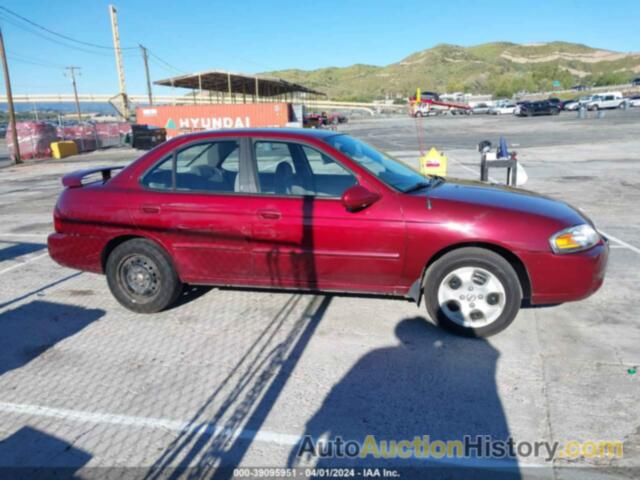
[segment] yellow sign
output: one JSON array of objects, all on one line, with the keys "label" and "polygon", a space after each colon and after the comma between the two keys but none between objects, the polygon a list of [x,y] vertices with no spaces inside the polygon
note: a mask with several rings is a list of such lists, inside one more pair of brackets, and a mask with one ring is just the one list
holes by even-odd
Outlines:
[{"label": "yellow sign", "polygon": [[416,103],[419,103],[421,100],[421,89],[419,88],[417,88],[416,93]]},{"label": "yellow sign", "polygon": [[420,173],[424,175],[434,175],[447,176],[447,166],[448,160],[446,156],[434,148],[431,148],[426,155],[424,155],[419,159]]}]

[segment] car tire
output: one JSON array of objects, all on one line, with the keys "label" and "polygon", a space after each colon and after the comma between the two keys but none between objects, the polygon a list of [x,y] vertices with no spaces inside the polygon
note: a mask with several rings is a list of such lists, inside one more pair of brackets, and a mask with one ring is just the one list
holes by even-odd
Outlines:
[{"label": "car tire", "polygon": [[151,241],[139,238],[127,241],[117,246],[109,255],[106,262],[106,274],[109,287],[112,293],[119,303],[128,309],[138,313],[155,313],[163,310],[175,302],[182,291],[183,286],[169,257],[161,247]]},{"label": "car tire", "polygon": [[519,279],[513,267],[504,257],[490,250],[474,247],[466,247],[451,251],[434,262],[427,270],[424,281],[423,293],[428,314],[435,323],[444,328],[458,334],[471,337],[487,337],[502,331],[513,322],[520,308],[522,297],[522,291]]}]

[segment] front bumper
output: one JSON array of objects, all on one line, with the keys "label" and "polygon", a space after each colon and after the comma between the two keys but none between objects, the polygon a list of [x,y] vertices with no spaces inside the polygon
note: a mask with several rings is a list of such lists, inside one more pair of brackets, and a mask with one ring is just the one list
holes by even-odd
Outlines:
[{"label": "front bumper", "polygon": [[609,252],[608,240],[604,239],[598,244],[587,251],[564,254],[555,254],[551,252],[540,252],[521,255],[528,272],[531,284],[531,304],[553,304],[584,299],[597,291],[603,284]]}]

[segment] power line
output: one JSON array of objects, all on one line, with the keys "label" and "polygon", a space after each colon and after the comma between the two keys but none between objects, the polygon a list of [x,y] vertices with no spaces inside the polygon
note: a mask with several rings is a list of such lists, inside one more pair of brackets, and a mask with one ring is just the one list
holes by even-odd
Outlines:
[{"label": "power line", "polygon": [[186,73],[186,72],[172,65],[161,58],[153,52],[147,48],[147,51],[149,55],[157,60],[170,69],[179,73]]},{"label": "power line", "polygon": [[[50,34],[72,42],[95,48],[113,50],[113,46],[109,46],[101,45],[76,39],[72,37],[56,32],[33,21],[1,5],[0,8],[11,15]],[[126,50],[133,50],[138,47],[121,47],[121,49]]]},{"label": "power line", "polygon": [[40,66],[48,68],[57,69],[62,69],[65,67],[44,60],[8,51],[7,56],[13,60],[18,62]]},{"label": "power line", "polygon": [[61,45],[65,47],[70,48],[87,53],[92,54],[104,56],[110,56],[109,52],[101,51],[89,50],[85,48],[80,47],[76,45],[69,44],[56,39],[54,39],[27,26],[22,25],[18,23],[7,17],[0,14],[0,19],[13,25],[21,29],[51,42],[57,45]]}]

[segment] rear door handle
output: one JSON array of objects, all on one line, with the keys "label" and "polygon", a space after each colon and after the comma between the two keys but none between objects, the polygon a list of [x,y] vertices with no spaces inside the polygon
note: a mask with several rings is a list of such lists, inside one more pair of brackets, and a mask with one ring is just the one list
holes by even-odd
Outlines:
[{"label": "rear door handle", "polygon": [[143,205],[142,204],[141,209],[143,213],[151,214],[155,214],[160,213],[160,207],[155,205]]},{"label": "rear door handle", "polygon": [[276,220],[281,218],[281,214],[279,211],[273,210],[260,210],[259,209],[258,214],[261,218],[271,220]]}]

